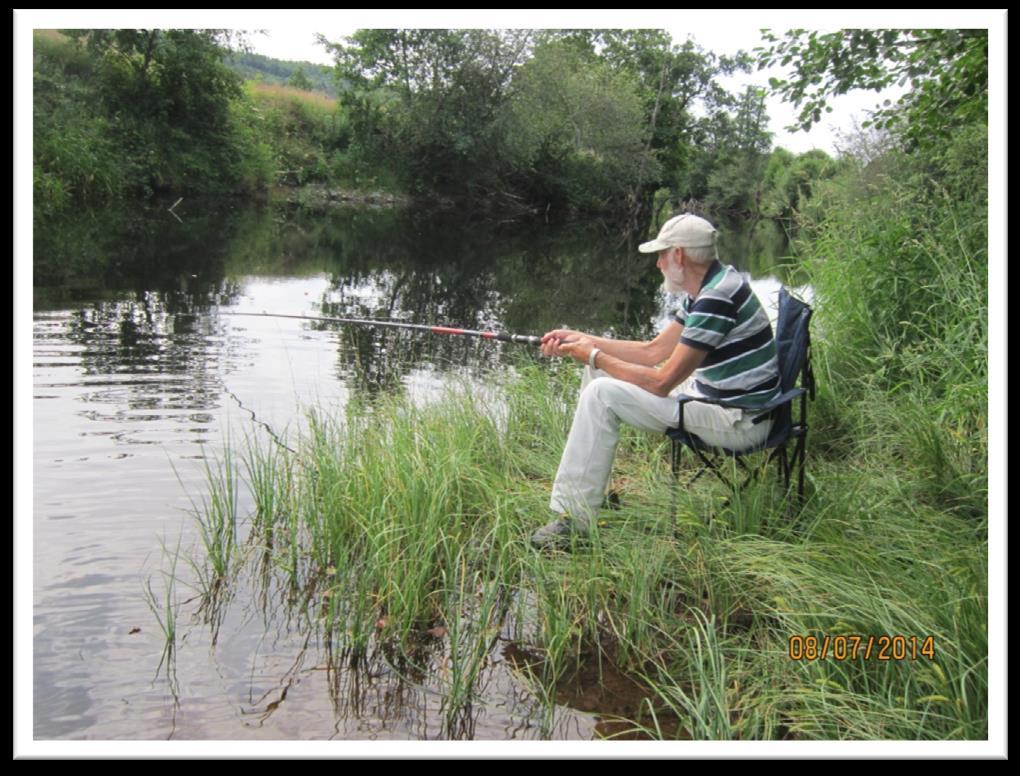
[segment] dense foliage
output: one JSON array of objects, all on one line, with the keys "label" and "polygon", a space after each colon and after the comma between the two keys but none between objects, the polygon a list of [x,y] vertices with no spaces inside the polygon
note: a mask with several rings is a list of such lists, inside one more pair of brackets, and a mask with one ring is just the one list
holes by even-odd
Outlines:
[{"label": "dense foliage", "polygon": [[[35,190],[38,215],[44,216],[74,203],[92,204],[111,197],[197,192],[253,194],[275,184],[413,193],[425,199],[454,200],[501,219],[529,215],[597,214],[641,233],[683,205],[711,213],[777,219],[792,227],[818,186],[848,166],[816,150],[799,156],[772,147],[762,89],[730,94],[719,86],[718,77],[749,66],[750,58],[720,59],[689,41],[677,46],[665,32],[650,30],[362,30],[341,44],[322,41],[336,57],[337,101],[308,90],[322,88],[322,70],[231,52],[228,34],[214,30],[95,30],[35,35]],[[983,120],[987,103],[987,35],[973,31],[876,31],[819,34],[796,30],[759,53],[759,64],[790,63],[797,75],[774,86],[803,107],[802,125],[819,120],[827,95],[906,80],[914,87],[897,106],[879,114],[875,122],[905,147],[925,145],[932,159],[949,133]],[[227,62],[258,68],[258,77],[245,88]]]},{"label": "dense foliage", "polygon": [[844,440],[874,472],[909,473],[913,499],[981,521],[987,520],[988,226],[987,35],[982,31],[843,31],[827,35],[796,30],[761,54],[762,65],[778,60],[795,65],[796,77],[774,84],[789,99],[804,106],[800,121],[806,126],[819,119],[827,96],[858,88],[879,88],[901,78],[913,87],[894,108],[879,111],[873,120],[886,137],[876,148],[869,137],[845,154],[839,172],[819,158],[819,169],[808,175],[810,205],[800,210],[801,248],[816,295],[823,336],[819,355],[824,368],[823,410],[839,432],[831,436]]},{"label": "dense foliage", "polygon": [[[483,197],[510,210],[559,210],[604,213],[638,226],[647,224],[655,190],[667,189],[673,199],[715,197],[707,182],[713,169],[738,145],[757,157],[767,155],[770,147],[760,95],[744,100],[728,95],[717,84],[716,77],[736,67],[689,42],[677,47],[664,32],[644,30],[565,31],[561,32],[459,30],[369,30],[356,33],[344,44],[326,42],[337,58],[341,101],[350,113],[356,149],[381,165],[393,165],[408,188],[458,196]],[[711,202],[720,208],[748,205],[728,191]],[[696,116],[697,105],[707,106],[708,117]]]},{"label": "dense foliage", "polygon": [[[324,97],[323,70],[227,50],[233,43],[225,30],[96,30],[37,33],[35,43],[35,184],[38,215],[45,216],[73,203],[93,204],[112,197],[194,193],[256,193],[271,186],[316,184],[350,190],[380,189],[466,203],[501,219],[529,215],[597,214],[639,230],[649,227],[652,203],[698,202],[704,209],[790,219],[814,174],[829,175],[827,165],[798,165],[796,158],[772,158],[762,91],[731,95],[719,87],[716,78],[748,63],[719,59],[690,42],[677,47],[664,32],[639,30],[537,32],[529,30],[361,30],[343,44],[324,42],[337,57],[331,85],[341,98]],[[238,72],[251,79],[243,89]]]},{"label": "dense foliage", "polygon": [[88,203],[128,195],[202,190],[221,193],[258,188],[268,177],[266,160],[243,111],[241,80],[222,64],[228,32],[212,30],[90,30],[36,36],[34,91],[35,183],[38,207],[44,213],[66,206],[72,199]]}]

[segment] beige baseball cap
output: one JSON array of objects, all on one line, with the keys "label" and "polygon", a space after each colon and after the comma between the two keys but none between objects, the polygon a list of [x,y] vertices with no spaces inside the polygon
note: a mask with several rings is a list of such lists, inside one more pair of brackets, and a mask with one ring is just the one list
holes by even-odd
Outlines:
[{"label": "beige baseball cap", "polygon": [[639,251],[643,253],[652,253],[674,247],[694,248],[699,247],[708,247],[714,245],[717,231],[711,223],[700,217],[687,213],[670,219],[662,227],[656,239],[639,245]]}]

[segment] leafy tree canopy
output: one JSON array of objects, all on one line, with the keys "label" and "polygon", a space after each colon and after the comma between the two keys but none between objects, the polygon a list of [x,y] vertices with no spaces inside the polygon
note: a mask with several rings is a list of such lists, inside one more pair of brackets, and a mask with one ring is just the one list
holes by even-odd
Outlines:
[{"label": "leafy tree canopy", "polygon": [[103,64],[102,86],[105,100],[115,109],[129,112],[137,117],[164,122],[172,126],[194,128],[205,125],[221,126],[225,123],[229,102],[241,94],[240,79],[223,64],[227,44],[239,35],[229,30],[100,29],[96,30],[64,30],[65,34],[77,40]]},{"label": "leafy tree canopy", "polygon": [[496,122],[515,68],[523,60],[533,33],[525,30],[515,31],[408,29],[380,30],[359,30],[342,45],[319,39],[336,58],[340,98],[356,116],[354,123],[364,142],[381,138],[386,157],[401,159],[401,169],[413,184],[447,192],[486,178],[498,153]]},{"label": "leafy tree canopy", "polygon": [[894,106],[887,105],[874,114],[873,125],[900,132],[911,145],[920,145],[933,138],[948,136],[954,128],[976,122],[987,122],[987,91],[988,47],[986,30],[958,29],[884,30],[850,29],[826,34],[796,28],[787,32],[783,40],[763,29],[763,36],[772,46],[757,48],[759,69],[779,64],[795,68],[791,79],[771,79],[772,89],[801,109],[795,128],[809,129],[832,109],[826,106],[827,99],[855,89],[881,90],[893,84],[910,85],[910,91]]},{"label": "leafy tree canopy", "polygon": [[517,70],[512,83],[512,98],[505,107],[503,125],[508,162],[515,168],[529,171],[548,182],[557,181],[556,187],[574,189],[575,199],[600,193],[607,198],[620,197],[632,187],[644,185],[656,180],[661,173],[659,162],[649,147],[650,135],[633,75],[625,70],[615,70],[604,61],[587,59],[585,54],[567,41],[548,39],[536,46],[532,58]]}]

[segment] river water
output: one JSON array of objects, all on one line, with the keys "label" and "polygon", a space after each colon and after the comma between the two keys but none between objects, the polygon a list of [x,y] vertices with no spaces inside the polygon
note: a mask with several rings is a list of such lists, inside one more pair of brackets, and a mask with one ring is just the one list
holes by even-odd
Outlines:
[{"label": "river water", "polygon": [[[619,336],[648,336],[661,323],[671,302],[661,295],[655,262],[597,224],[491,229],[455,212],[436,213],[364,208],[314,212],[268,206],[244,207],[185,201],[171,213],[161,204],[77,216],[36,231],[34,242],[32,530],[33,734],[37,740],[522,739],[590,739],[602,731],[599,710],[564,703],[550,719],[499,653],[493,655],[484,680],[486,702],[461,729],[451,730],[434,693],[385,669],[346,673],[330,662],[308,631],[287,617],[284,606],[265,605],[273,590],[237,600],[214,617],[199,611],[188,560],[201,554],[193,513],[207,492],[207,474],[224,454],[225,444],[242,445],[247,436],[299,434],[308,407],[341,408],[356,394],[399,390],[426,402],[452,376],[481,382],[521,346],[371,328],[339,329],[297,320],[232,316],[238,312],[379,318],[536,334],[561,325]],[[750,270],[764,302],[779,286],[770,269],[779,240],[746,231],[721,245],[725,260]],[[169,611],[177,615],[176,649],[167,661],[161,624]],[[239,513],[246,514],[249,496],[241,487]]]}]

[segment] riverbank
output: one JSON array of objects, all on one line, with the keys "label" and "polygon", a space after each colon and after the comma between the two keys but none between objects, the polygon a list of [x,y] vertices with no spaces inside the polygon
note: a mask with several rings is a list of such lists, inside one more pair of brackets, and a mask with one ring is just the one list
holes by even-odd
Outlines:
[{"label": "riverbank", "polygon": [[[322,184],[312,184],[303,186],[274,186],[267,191],[268,201],[272,203],[284,203],[311,209],[327,209],[333,207],[361,206],[381,208],[400,208],[412,206],[417,200],[411,196],[387,191],[364,191],[348,189]],[[431,201],[432,207],[436,206],[437,202]]]},{"label": "riverbank", "polygon": [[[375,78],[371,84],[338,66],[332,76],[347,84],[342,101],[321,92],[296,71],[286,85],[240,76],[223,31],[139,30],[37,31],[33,39],[33,202],[37,222],[74,208],[100,208],[115,200],[263,194],[274,186],[323,186],[324,194],[304,194],[315,208],[339,202],[388,206],[412,192],[442,207],[465,207],[496,223],[535,218],[550,221],[596,218],[643,231],[652,216],[652,202],[704,202],[707,209],[789,221],[806,183],[833,175],[840,166],[818,151],[799,159],[786,152],[759,149],[753,162],[741,159],[727,133],[701,144],[713,153],[695,152],[682,122],[648,128],[647,115],[659,115],[660,92],[657,80],[642,85],[626,76],[639,62],[600,62],[593,40],[589,57],[551,40],[535,48],[532,63],[516,60],[527,49],[502,45],[526,30],[498,35],[452,30],[424,34],[454,58],[493,46],[510,60],[457,64],[451,72],[407,93],[414,76],[406,74],[387,85]],[[677,56],[668,38],[633,42],[656,58]],[[704,86],[713,78],[714,65],[705,61]],[[727,126],[733,118],[720,106],[719,126]],[[457,79],[477,69],[482,81]],[[603,86],[589,94],[592,77]],[[682,115],[678,106],[662,115]],[[289,73],[294,63],[279,63]],[[763,178],[766,159],[771,171]]]},{"label": "riverbank", "polygon": [[[234,581],[251,577],[253,561],[271,570],[272,587],[290,591],[292,614],[316,623],[314,637],[330,654],[346,656],[333,669],[357,683],[363,672],[410,661],[427,669],[416,680],[444,699],[445,735],[456,738],[477,707],[503,703],[486,688],[496,666],[511,670],[551,721],[558,705],[578,704],[577,677],[615,677],[632,688],[613,705],[606,694],[583,710],[598,715],[606,735],[697,739],[981,739],[985,733],[983,546],[969,520],[919,503],[901,481],[882,478],[864,463],[811,455],[809,499],[792,519],[772,477],[723,506],[726,494],[707,481],[681,492],[675,533],[665,439],[627,431],[621,444],[614,482],[621,506],[603,513],[592,540],[568,553],[538,554],[528,546],[527,535],[546,520],[549,487],[571,418],[577,374],[569,365],[523,365],[491,387],[500,400],[488,411],[457,389],[424,408],[397,396],[332,417],[314,407],[312,431],[289,452],[272,442],[239,448],[211,480],[212,504],[227,504],[240,483],[227,469],[245,472],[255,508],[251,516],[215,510],[198,515],[212,550],[203,564],[207,607],[215,608],[235,595]],[[236,546],[211,541],[238,535]]]}]

